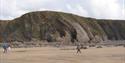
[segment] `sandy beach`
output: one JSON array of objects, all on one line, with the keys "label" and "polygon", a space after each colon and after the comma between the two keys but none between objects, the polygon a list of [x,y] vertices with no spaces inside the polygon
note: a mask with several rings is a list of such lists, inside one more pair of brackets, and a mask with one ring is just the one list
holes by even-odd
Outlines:
[{"label": "sandy beach", "polygon": [[0,63],[125,63],[125,48],[121,46],[117,47],[112,47],[96,48],[92,48],[84,49],[80,50],[83,52],[81,54],[77,54],[76,51],[77,50],[70,49],[72,50],[68,49],[70,50],[64,48],[63,50],[63,48],[49,47],[43,47],[27,48],[14,48],[6,54],[3,54],[2,49],[1,47],[0,52]]}]

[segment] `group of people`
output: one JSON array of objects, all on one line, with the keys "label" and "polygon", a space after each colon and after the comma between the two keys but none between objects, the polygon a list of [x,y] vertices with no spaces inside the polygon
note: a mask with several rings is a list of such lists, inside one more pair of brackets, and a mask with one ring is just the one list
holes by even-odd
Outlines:
[{"label": "group of people", "polygon": [[[7,53],[10,49],[10,44],[8,43],[3,43],[2,48],[3,46],[3,53]],[[77,53],[81,53],[81,48],[82,46],[81,45],[77,45],[76,49],[77,51]]]}]

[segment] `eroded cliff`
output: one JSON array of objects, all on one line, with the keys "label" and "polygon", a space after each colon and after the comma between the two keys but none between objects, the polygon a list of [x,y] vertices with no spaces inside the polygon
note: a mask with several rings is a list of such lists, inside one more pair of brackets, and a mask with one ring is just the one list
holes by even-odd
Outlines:
[{"label": "eroded cliff", "polygon": [[81,42],[87,42],[91,40],[99,41],[108,40],[125,40],[125,20],[105,20],[101,19],[87,18],[71,14],[59,12],[47,11],[38,11],[36,12],[32,12],[22,15],[22,16],[10,21],[0,21],[0,40],[1,42],[6,40],[9,41],[31,41],[35,39],[36,40],[45,40],[49,42],[59,42],[60,40],[60,38],[64,40],[66,41],[64,42],[72,42],[72,43],[76,41]]}]

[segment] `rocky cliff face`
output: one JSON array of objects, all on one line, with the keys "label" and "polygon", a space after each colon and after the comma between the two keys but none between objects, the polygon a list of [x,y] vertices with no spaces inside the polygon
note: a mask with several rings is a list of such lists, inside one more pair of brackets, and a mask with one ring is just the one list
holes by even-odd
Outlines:
[{"label": "rocky cliff face", "polygon": [[102,40],[125,40],[125,20],[105,20],[89,18],[86,18],[75,15],[70,14],[66,13],[59,12],[45,11],[39,11],[37,12],[33,12],[25,14],[20,17],[10,21],[0,21],[0,41],[6,41],[4,40],[11,41],[24,41],[41,40],[45,40],[49,42],[59,42],[65,40],[65,42],[72,42],[72,43],[76,41],[83,42],[87,42],[91,40],[101,41]]}]

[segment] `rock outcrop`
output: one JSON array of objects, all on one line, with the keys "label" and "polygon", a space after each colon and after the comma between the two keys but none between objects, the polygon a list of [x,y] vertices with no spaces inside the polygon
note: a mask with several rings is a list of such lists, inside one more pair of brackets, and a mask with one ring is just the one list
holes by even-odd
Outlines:
[{"label": "rock outcrop", "polygon": [[72,42],[72,43],[76,41],[83,42],[87,42],[91,40],[99,41],[106,40],[125,40],[125,20],[105,20],[101,19],[87,18],[71,14],[59,12],[47,11],[38,11],[36,12],[32,12],[25,14],[20,17],[16,18],[16,19],[8,21],[0,21],[0,40],[1,42],[6,40],[9,41],[24,41],[41,40],[45,40],[49,42],[56,42],[60,41],[60,38],[64,38],[62,39],[65,40],[65,42]]}]

